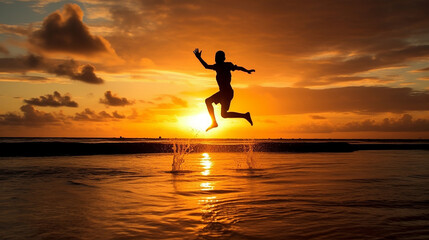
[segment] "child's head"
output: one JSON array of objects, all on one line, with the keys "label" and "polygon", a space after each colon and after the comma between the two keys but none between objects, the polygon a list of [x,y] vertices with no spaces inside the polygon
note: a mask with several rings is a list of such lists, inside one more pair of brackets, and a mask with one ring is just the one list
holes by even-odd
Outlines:
[{"label": "child's head", "polygon": [[215,57],[215,62],[218,63],[222,63],[224,62],[226,58],[225,57],[225,53],[222,51],[217,51]]}]

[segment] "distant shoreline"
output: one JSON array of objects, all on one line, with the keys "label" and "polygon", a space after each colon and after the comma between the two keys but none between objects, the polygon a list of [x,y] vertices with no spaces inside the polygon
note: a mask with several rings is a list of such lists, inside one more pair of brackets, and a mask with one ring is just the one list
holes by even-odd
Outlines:
[{"label": "distant shoreline", "polygon": [[[0,157],[7,157],[24,156],[28,157],[41,156],[68,156],[91,155],[126,154],[149,153],[172,153],[172,142],[179,142],[191,145],[192,152],[246,152],[250,143],[255,152],[311,153],[312,152],[351,152],[363,150],[429,150],[429,140],[415,139],[391,139],[387,140],[381,139],[315,139],[302,139],[298,140],[286,139],[271,139],[247,140],[233,139],[228,140],[222,139],[194,139],[190,140],[184,139],[139,139],[139,141],[129,141],[127,138],[125,142],[117,141],[113,141],[107,138],[97,141],[102,138],[84,138],[92,141],[64,141],[68,139],[78,140],[83,138],[57,138],[64,140],[56,142],[54,138],[31,138],[33,141],[18,141],[26,139],[20,138],[12,138],[17,141],[4,141],[6,138],[0,138]],[[42,139],[46,141],[36,141]]]}]

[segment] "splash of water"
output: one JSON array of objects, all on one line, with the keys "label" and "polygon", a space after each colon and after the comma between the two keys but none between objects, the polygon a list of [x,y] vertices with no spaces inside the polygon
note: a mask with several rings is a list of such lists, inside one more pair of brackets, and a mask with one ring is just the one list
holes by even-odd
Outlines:
[{"label": "splash of water", "polygon": [[[175,172],[182,171],[183,164],[185,161],[185,156],[188,154],[192,151],[191,144],[191,139],[187,139],[186,143],[180,142],[177,140],[173,140],[172,144],[173,156],[172,168],[171,172]],[[202,132],[201,130],[193,129],[191,129],[194,134],[194,138],[197,138],[199,134],[203,133]]]},{"label": "splash of water", "polygon": [[175,141],[173,141],[172,146],[173,153],[172,172],[176,172],[182,170],[183,163],[185,162],[185,156],[189,153],[191,152],[191,144],[189,139],[188,138],[187,143],[182,143]]},{"label": "splash of water", "polygon": [[255,144],[254,140],[253,140],[249,142],[246,149],[246,145],[244,150],[247,150],[246,157],[246,163],[248,167],[248,169],[255,169],[256,167],[256,160],[254,154],[254,148]]},{"label": "splash of water", "polygon": [[[243,169],[246,169],[251,170],[256,169],[257,165],[256,156],[255,158],[254,152],[255,144],[255,140],[251,140],[243,145],[243,152],[244,152],[246,157],[245,162],[247,166],[247,169],[245,166]],[[242,169],[243,159],[242,161],[242,159],[237,158],[235,161],[237,170],[238,169]]]}]

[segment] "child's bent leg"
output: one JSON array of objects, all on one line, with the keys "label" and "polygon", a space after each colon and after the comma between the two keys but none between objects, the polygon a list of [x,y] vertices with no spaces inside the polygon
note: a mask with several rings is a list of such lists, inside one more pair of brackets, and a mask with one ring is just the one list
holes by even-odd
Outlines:
[{"label": "child's bent leg", "polygon": [[245,116],[246,114],[234,112],[221,111],[221,116],[224,118],[245,118]]},{"label": "child's bent leg", "polygon": [[221,111],[221,116],[224,118],[242,118],[246,119],[253,127],[253,122],[252,120],[249,112],[245,113],[246,114],[234,112],[229,112],[224,108],[222,108]]}]

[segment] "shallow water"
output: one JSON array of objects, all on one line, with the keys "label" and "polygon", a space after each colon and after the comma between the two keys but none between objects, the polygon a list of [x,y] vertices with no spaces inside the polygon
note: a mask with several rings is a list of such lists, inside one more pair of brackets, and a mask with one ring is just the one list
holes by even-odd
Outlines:
[{"label": "shallow water", "polygon": [[171,173],[172,154],[109,155],[63,157],[0,158],[0,239],[7,239],[429,239],[429,151],[359,151],[350,153],[312,153],[306,154],[254,153],[253,170],[247,169],[247,153],[212,153],[187,155],[181,172]]}]

